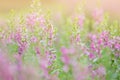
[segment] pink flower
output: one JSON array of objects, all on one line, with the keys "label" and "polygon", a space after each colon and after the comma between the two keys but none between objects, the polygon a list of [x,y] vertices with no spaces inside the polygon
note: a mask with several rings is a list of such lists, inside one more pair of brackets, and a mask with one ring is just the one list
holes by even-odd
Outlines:
[{"label": "pink flower", "polygon": [[41,16],[37,18],[38,23],[39,21],[40,27],[45,27],[45,23],[46,21],[43,15],[41,15]]},{"label": "pink flower", "polygon": [[106,75],[106,71],[104,67],[102,66],[101,66],[96,70],[98,75],[101,76]]},{"label": "pink flower", "polygon": [[119,58],[120,57],[120,53],[115,53],[115,56]]},{"label": "pink flower", "polygon": [[17,32],[14,37],[15,41],[18,43],[20,43],[22,38],[21,39],[21,34],[18,32]]},{"label": "pink flower", "polygon": [[37,47],[35,48],[36,54],[39,54],[40,56],[40,49]]},{"label": "pink flower", "polygon": [[103,45],[103,39],[99,38],[101,39],[98,39],[98,43],[99,47],[101,45]]},{"label": "pink flower", "polygon": [[28,44],[27,43],[26,41],[22,41],[22,37],[23,37],[20,32],[17,32],[14,37],[15,41],[17,42],[18,48],[18,54],[22,54],[25,50],[26,49]]},{"label": "pink flower", "polygon": [[106,40],[108,40],[109,34],[109,32],[105,31],[103,31],[100,36],[100,38],[102,38]]},{"label": "pink flower", "polygon": [[64,65],[63,68],[64,71],[67,72],[68,72],[69,68],[68,65]]},{"label": "pink flower", "polygon": [[52,65],[53,64],[53,60],[54,62],[56,58],[56,55],[53,53],[49,51],[46,51],[46,56],[48,63],[48,65]]},{"label": "pink flower", "polygon": [[0,79],[3,80],[13,80],[13,77],[12,72],[10,66],[11,68],[11,66],[7,60],[7,58],[0,54]]},{"label": "pink flower", "polygon": [[103,41],[104,46],[108,46],[109,44],[109,32],[105,31],[103,31],[100,36],[100,37]]},{"label": "pink flower", "polygon": [[61,59],[64,64],[68,65],[69,63],[69,57],[68,53],[69,53],[68,49],[64,47],[61,48],[62,55]]},{"label": "pink flower", "polygon": [[79,42],[80,40],[80,34],[76,35],[76,42]]},{"label": "pink flower", "polygon": [[18,73],[18,80],[23,80],[23,76],[21,72],[22,72],[23,68],[22,67],[22,55],[20,54],[14,55],[15,59],[16,57],[17,64],[16,68]]},{"label": "pink flower", "polygon": [[89,57],[90,59],[94,59],[95,58],[95,54],[91,53],[90,52]]},{"label": "pink flower", "polygon": [[36,43],[37,42],[37,38],[34,36],[31,37],[31,42]]},{"label": "pink flower", "polygon": [[97,40],[97,36],[94,34],[89,34],[88,37],[89,37],[91,41],[96,42]]},{"label": "pink flower", "polygon": [[37,15],[34,13],[30,14],[29,14],[26,19],[27,25],[32,26],[34,26],[36,21]]},{"label": "pink flower", "polygon": [[118,43],[117,43],[113,46],[115,46],[115,49],[120,50],[120,44]]},{"label": "pink flower", "polygon": [[89,74],[88,67],[83,66],[85,67],[81,66],[83,65],[79,65],[78,63],[73,67],[73,71],[74,75],[73,73],[75,80],[87,80]]},{"label": "pink flower", "polygon": [[61,58],[62,62],[67,65],[70,63],[70,59],[68,55],[67,54],[63,54]]},{"label": "pink flower", "polygon": [[62,54],[70,54],[75,53],[75,49],[71,47],[72,48],[68,48],[62,47],[61,50]]},{"label": "pink flower", "polygon": [[80,15],[78,18],[78,25],[82,28],[84,24],[85,16],[84,15]]},{"label": "pink flower", "polygon": [[90,45],[91,50],[95,51],[96,49],[95,43],[92,42]]},{"label": "pink flower", "polygon": [[75,52],[74,48],[68,48],[62,47],[61,49],[62,55],[61,59],[62,61],[65,65],[69,65],[70,63],[70,59],[69,54],[73,54]]},{"label": "pink flower", "polygon": [[49,74],[48,71],[49,73],[48,68],[48,62],[46,58],[42,58],[40,64],[40,66],[44,73],[44,76],[47,78],[49,78]]},{"label": "pink flower", "polygon": [[75,49],[73,48],[69,48],[68,50],[70,54],[71,54],[75,53]]},{"label": "pink flower", "polygon": [[99,66],[97,69],[93,70],[94,69],[91,65],[89,68],[89,69],[91,73],[92,79],[94,79],[98,77],[100,79],[101,77],[101,80],[105,80],[105,77],[104,76],[106,75],[106,71],[104,66]]},{"label": "pink flower", "polygon": [[[49,74],[49,70],[48,69],[49,63],[47,55],[43,56],[40,55],[40,50],[37,46],[35,49],[38,61],[39,64],[41,69],[42,69],[43,73],[43,76],[48,79],[50,77]],[[48,54],[48,52],[45,53]]]},{"label": "pink flower", "polygon": [[68,54],[68,52],[69,52],[67,48],[63,47],[61,49],[62,54]]},{"label": "pink flower", "polygon": [[103,10],[98,8],[97,8],[93,11],[93,15],[92,15],[94,19],[96,22],[96,23],[100,23],[103,19],[104,15],[103,17]]},{"label": "pink flower", "polygon": [[92,70],[92,74],[91,75],[93,80],[97,75],[96,71]]},{"label": "pink flower", "polygon": [[23,53],[27,47],[27,42],[20,42],[18,45],[18,54],[23,54]]}]

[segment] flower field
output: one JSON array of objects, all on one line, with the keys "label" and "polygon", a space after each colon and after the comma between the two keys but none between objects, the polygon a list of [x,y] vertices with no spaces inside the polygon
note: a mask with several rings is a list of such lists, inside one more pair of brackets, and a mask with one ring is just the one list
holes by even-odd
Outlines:
[{"label": "flower field", "polygon": [[41,6],[42,6],[39,2],[39,0],[34,0],[29,8],[29,9],[22,13],[18,13],[13,10],[10,13],[7,18],[5,25],[0,25],[0,80],[120,80],[120,22],[116,20],[112,20],[109,15],[109,14],[105,12],[102,8],[98,7],[94,9],[91,13],[87,13],[83,8],[69,15],[51,11],[43,10]]}]

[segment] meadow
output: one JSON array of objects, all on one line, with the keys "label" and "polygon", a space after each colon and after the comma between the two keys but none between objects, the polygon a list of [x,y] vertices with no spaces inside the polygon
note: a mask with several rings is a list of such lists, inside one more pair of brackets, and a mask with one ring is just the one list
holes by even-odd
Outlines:
[{"label": "meadow", "polygon": [[120,80],[120,24],[119,20],[115,20],[111,18],[111,17],[108,13],[104,11],[104,9],[99,6],[95,7],[93,11],[89,12],[84,7],[84,2],[79,6],[74,6],[77,8],[73,10],[68,10],[63,7],[57,6],[60,10],[55,10],[52,7],[46,8],[41,4],[39,0],[33,0],[32,4],[23,11],[19,12],[14,10],[12,10],[8,13],[6,17],[3,25],[0,25],[0,80]]}]

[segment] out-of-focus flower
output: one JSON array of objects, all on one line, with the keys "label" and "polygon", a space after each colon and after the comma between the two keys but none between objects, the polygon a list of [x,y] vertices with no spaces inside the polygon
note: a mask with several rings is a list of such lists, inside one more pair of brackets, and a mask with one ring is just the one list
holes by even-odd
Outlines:
[{"label": "out-of-focus flower", "polygon": [[15,34],[14,38],[17,43],[20,43],[22,38],[20,33],[19,32]]},{"label": "out-of-focus flower", "polygon": [[31,42],[36,43],[37,41],[37,37],[33,36],[31,38]]},{"label": "out-of-focus flower", "polygon": [[75,53],[75,49],[73,48],[68,48],[62,47],[61,49],[62,55],[61,56],[61,60],[64,64],[63,69],[65,72],[68,72],[69,68],[70,63],[71,65],[70,54],[71,54]]},{"label": "out-of-focus flower", "polygon": [[36,54],[39,54],[40,56],[40,50],[37,46],[35,49]]},{"label": "out-of-focus flower", "polygon": [[97,40],[97,36],[94,34],[88,34],[88,38],[89,37],[91,41],[96,42]]},{"label": "out-of-focus flower", "polygon": [[77,34],[76,37],[76,42],[79,42],[80,40],[80,34]]},{"label": "out-of-focus flower", "polygon": [[22,37],[21,33],[17,32],[14,37],[15,41],[17,42],[18,48],[18,53],[21,54],[24,52],[27,47],[27,41],[23,41],[22,39],[23,35]]},{"label": "out-of-focus flower", "polygon": [[75,52],[74,48],[68,48],[62,47],[61,49],[62,55],[61,59],[65,65],[69,65],[70,63],[70,61],[69,54],[73,54]]},{"label": "out-of-focus flower", "polygon": [[64,47],[62,47],[61,50],[62,54],[68,54],[68,49]]},{"label": "out-of-focus flower", "polygon": [[100,38],[103,40],[103,44],[105,47],[108,46],[109,42],[109,32],[105,31],[104,31],[100,34]]},{"label": "out-of-focus flower", "polygon": [[0,56],[0,79],[5,80],[14,80],[13,75],[11,70],[11,66],[7,60],[7,58],[5,58],[1,53]]},{"label": "out-of-focus flower", "polygon": [[91,53],[90,52],[89,57],[90,59],[94,59],[95,58],[95,54]]},{"label": "out-of-focus flower", "polygon": [[120,44],[118,43],[117,43],[114,45],[115,49],[120,50]]},{"label": "out-of-focus flower", "polygon": [[70,54],[75,53],[75,49],[71,47],[72,48],[68,48],[62,47],[61,50],[62,54]]},{"label": "out-of-focus flower", "polygon": [[69,67],[68,65],[64,65],[63,68],[63,69],[66,73],[67,71],[68,73]]},{"label": "out-of-focus flower", "polygon": [[63,69],[66,73],[69,69],[69,67],[68,67],[70,63],[70,61],[69,52],[67,48],[63,47],[61,49],[62,54],[61,59],[61,60],[64,64]]},{"label": "out-of-focus flower", "polygon": [[118,59],[120,57],[120,53],[115,53],[115,55]]},{"label": "out-of-focus flower", "polygon": [[46,21],[43,15],[41,15],[41,16],[37,18],[37,20],[40,25],[40,27],[43,27],[41,28],[45,27],[45,23]]},{"label": "out-of-focus flower", "polygon": [[[81,65],[77,63],[77,65],[76,63],[73,67],[73,71],[74,75],[73,73],[75,80],[86,80],[88,78],[89,74],[88,67],[85,67],[84,65],[84,67]],[[77,67],[76,68],[76,66],[77,66]]]},{"label": "out-of-focus flower", "polygon": [[43,71],[44,72],[44,76],[47,78],[49,78],[49,74],[48,67],[48,60],[46,58],[42,58],[40,63],[40,67]]},{"label": "out-of-focus flower", "polygon": [[101,45],[103,45],[103,39],[99,38],[97,44],[98,42],[99,47]]},{"label": "out-of-focus flower", "polygon": [[102,66],[101,66],[96,70],[99,76],[101,76],[106,75],[106,71],[104,67]]},{"label": "out-of-focus flower", "polygon": [[70,63],[70,59],[68,55],[67,54],[63,54],[61,59],[64,64],[68,65]]},{"label": "out-of-focus flower", "polygon": [[72,47],[68,49],[69,53],[71,54],[75,53],[75,49]]},{"label": "out-of-focus flower", "polygon": [[105,77],[104,77],[106,74],[106,70],[104,66],[99,66],[98,68],[94,69],[94,68],[91,64],[89,67],[89,70],[91,74],[92,79],[101,78],[103,80],[105,80]]},{"label": "out-of-focus flower", "polygon": [[50,51],[46,51],[46,56],[48,63],[49,66],[52,65],[56,58],[56,55]]},{"label": "out-of-focus flower", "polygon": [[23,54],[23,53],[27,47],[27,42],[22,42],[18,44],[18,52],[19,54]]},{"label": "out-of-focus flower", "polygon": [[34,26],[37,20],[37,15],[34,13],[30,14],[26,17],[26,22],[28,26]]},{"label": "out-of-focus flower", "polygon": [[78,25],[82,28],[84,24],[85,18],[85,16],[83,15],[79,15],[78,20]]},{"label": "out-of-focus flower", "polygon": [[95,43],[91,42],[90,46],[91,50],[95,51],[96,49]]},{"label": "out-of-focus flower", "polygon": [[103,9],[97,8],[93,11],[92,17],[93,15],[93,19],[94,19],[96,23],[100,23],[103,19],[104,15],[103,13]]}]

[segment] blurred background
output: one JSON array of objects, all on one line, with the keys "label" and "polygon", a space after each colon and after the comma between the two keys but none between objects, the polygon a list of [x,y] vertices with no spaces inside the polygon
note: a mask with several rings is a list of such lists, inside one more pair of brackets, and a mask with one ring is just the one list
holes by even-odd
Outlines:
[{"label": "blurred background", "polygon": [[[81,1],[85,2],[85,7],[88,11],[92,11],[93,9],[99,5],[103,8],[104,8],[104,10],[110,13],[111,16],[112,14],[112,17],[117,18],[119,18],[120,20],[120,14],[119,16],[120,12],[120,0],[41,0],[41,2],[45,9],[52,9],[56,11],[61,9],[62,10],[63,10],[67,13],[73,12],[76,8],[76,6],[79,6],[83,4],[82,2],[81,4]],[[30,6],[32,0],[0,0],[0,14],[5,15],[3,14],[7,14],[11,9],[19,10],[17,11],[24,10],[24,8],[29,7],[29,4]]]}]

